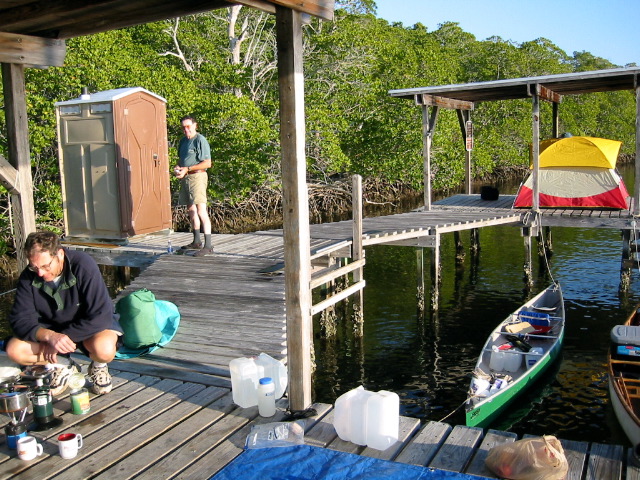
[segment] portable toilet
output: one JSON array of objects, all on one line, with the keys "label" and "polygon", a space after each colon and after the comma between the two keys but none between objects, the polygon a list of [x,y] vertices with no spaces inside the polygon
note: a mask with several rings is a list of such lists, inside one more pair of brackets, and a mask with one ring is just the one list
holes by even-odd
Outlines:
[{"label": "portable toilet", "polygon": [[172,223],[165,99],[140,87],[115,89],[89,94],[85,91],[79,98],[56,103],[59,157],[66,236],[72,238],[113,241],[117,243],[126,243],[126,239],[133,236],[171,230]]}]

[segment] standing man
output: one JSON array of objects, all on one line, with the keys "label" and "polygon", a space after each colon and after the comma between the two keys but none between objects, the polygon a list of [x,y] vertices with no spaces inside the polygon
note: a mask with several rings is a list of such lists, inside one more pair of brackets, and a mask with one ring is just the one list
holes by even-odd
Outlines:
[{"label": "standing man", "polygon": [[[211,240],[211,224],[207,209],[207,195],[208,176],[206,170],[211,167],[211,155],[209,143],[205,137],[197,132],[197,123],[193,116],[186,116],[181,119],[181,124],[185,135],[180,141],[178,148],[179,161],[174,170],[175,174],[181,181],[181,187],[179,195],[179,205],[188,205],[188,213],[194,236],[192,243],[181,248],[194,249],[199,250],[193,255],[198,257],[212,255],[213,251]],[[204,233],[204,247],[201,240],[200,234],[201,226]]]},{"label": "standing man", "polygon": [[[79,348],[91,358],[88,374],[92,382],[92,391],[98,395],[111,392],[112,384],[107,364],[114,359],[117,348],[118,337],[122,334],[122,329],[114,317],[114,306],[97,264],[88,254],[63,248],[57,235],[52,232],[35,232],[28,235],[24,250],[29,263],[19,277],[14,303],[9,319],[14,335],[7,343],[6,350],[9,359],[21,365],[33,365],[56,364],[58,355],[67,355]],[[69,376],[78,370],[73,366],[56,365],[50,383],[52,395],[58,395],[66,389]]]}]

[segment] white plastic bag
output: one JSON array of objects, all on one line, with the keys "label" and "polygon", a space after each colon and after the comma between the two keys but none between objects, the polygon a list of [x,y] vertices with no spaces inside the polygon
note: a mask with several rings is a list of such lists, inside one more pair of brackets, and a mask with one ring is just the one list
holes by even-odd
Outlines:
[{"label": "white plastic bag", "polygon": [[512,443],[495,446],[488,453],[485,464],[490,470],[501,478],[516,480],[563,480],[568,472],[568,464],[560,441],[554,436],[544,436],[524,439]]},{"label": "white plastic bag", "polygon": [[295,421],[293,422],[274,422],[263,424],[253,425],[245,443],[245,449],[251,449],[277,447],[291,446],[304,444],[304,421]]}]

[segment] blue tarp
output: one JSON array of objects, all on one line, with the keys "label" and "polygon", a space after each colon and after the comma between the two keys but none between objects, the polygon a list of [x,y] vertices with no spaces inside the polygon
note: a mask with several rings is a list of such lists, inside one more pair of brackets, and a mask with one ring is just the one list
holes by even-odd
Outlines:
[{"label": "blue tarp", "polygon": [[477,480],[482,477],[388,461],[306,445],[246,450],[224,468],[211,478],[211,480],[369,480]]},{"label": "blue tarp", "polygon": [[180,322],[180,314],[176,305],[170,302],[161,300],[154,301],[156,311],[155,320],[163,335],[157,345],[138,349],[129,348],[123,345],[117,351],[115,357],[118,359],[126,359],[136,357],[150,353],[170,342],[177,332]]}]

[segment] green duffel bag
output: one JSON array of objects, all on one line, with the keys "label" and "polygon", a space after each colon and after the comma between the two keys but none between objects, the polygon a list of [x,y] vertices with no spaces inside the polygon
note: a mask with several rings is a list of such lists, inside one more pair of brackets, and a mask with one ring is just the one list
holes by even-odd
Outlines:
[{"label": "green duffel bag", "polygon": [[155,319],[156,312],[155,301],[155,295],[150,291],[146,289],[139,289],[120,299],[116,304],[116,312],[120,315],[119,322],[124,332],[123,339],[123,343],[126,347],[135,349],[150,347],[156,345],[161,339],[162,333]]}]

